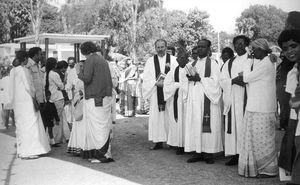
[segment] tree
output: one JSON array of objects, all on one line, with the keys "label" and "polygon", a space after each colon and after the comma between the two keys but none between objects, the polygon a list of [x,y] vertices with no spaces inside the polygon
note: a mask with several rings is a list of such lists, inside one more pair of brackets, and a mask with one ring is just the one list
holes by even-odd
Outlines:
[{"label": "tree", "polygon": [[0,43],[4,43],[9,41],[10,35],[9,37],[10,31],[10,24],[8,20],[9,20],[8,17],[8,12],[7,14],[8,6],[4,3],[0,3],[0,23],[2,26],[0,28]]},{"label": "tree", "polygon": [[[28,0],[3,0],[0,4],[0,22],[2,26],[0,29],[0,42],[12,42],[14,38],[23,37],[29,34],[35,33],[34,29],[36,29],[36,27],[32,25],[31,18],[36,18],[36,8],[37,2]],[[62,31],[61,24],[61,20],[59,19],[58,12],[57,8],[54,7],[45,3],[42,8],[40,12],[41,17],[40,24],[40,32],[56,33]],[[33,17],[31,17],[31,4],[33,9]],[[41,3],[41,1],[38,2]]]},{"label": "tree", "polygon": [[134,55],[135,51],[139,48],[137,44],[138,40],[139,19],[143,15],[145,11],[152,7],[158,6],[160,1],[156,0],[130,0],[126,1],[120,0],[108,0],[104,6],[100,8],[96,23],[93,29],[90,33],[103,34],[108,34],[112,36],[109,42],[112,46],[116,46],[116,51],[125,55],[132,55],[135,59]]},{"label": "tree", "polygon": [[208,23],[209,15],[208,13],[204,11],[200,11],[199,9],[195,8],[188,13],[187,19],[188,21],[186,25],[188,33],[189,38],[188,39],[189,42],[194,43],[194,44],[198,42],[198,40],[204,37],[209,37],[211,29],[212,30],[213,30],[211,25]]},{"label": "tree", "polygon": [[283,30],[287,13],[282,10],[270,5],[269,6],[261,5],[253,5],[248,8],[249,9],[244,10],[239,18],[238,17],[236,21],[237,33],[240,34],[245,34],[249,36],[253,39],[259,38],[261,37],[273,42],[277,42],[276,41],[281,31]]},{"label": "tree", "polygon": [[7,26],[5,29],[9,30],[9,38],[6,39],[6,42],[12,42],[14,38],[22,37],[27,35],[30,31],[30,4],[29,0],[22,0],[24,1],[18,0],[2,0],[3,3],[7,9],[2,12],[5,14],[6,21],[6,24],[2,25],[3,26]]},{"label": "tree", "polygon": [[94,25],[96,24],[99,17],[101,11],[103,10],[102,7],[107,5],[110,0],[84,0],[80,1],[68,1],[67,4],[63,5],[60,11],[60,15],[64,33],[68,33],[89,34],[93,32],[94,32]]},{"label": "tree", "polygon": [[43,7],[45,3],[45,1],[43,0],[30,0],[30,16],[32,25],[32,29],[35,37],[35,43],[38,47],[39,45],[39,37],[41,25],[42,16],[43,14]]},{"label": "tree", "polygon": [[238,20],[236,24],[238,28],[237,29],[239,30],[237,30],[239,34],[245,35],[249,37],[250,38],[252,38],[253,37],[255,32],[257,32],[256,22],[253,18],[249,17],[250,18],[242,18]]},{"label": "tree", "polygon": [[63,31],[62,21],[61,21],[59,13],[57,8],[48,4],[44,4],[42,12],[43,11],[41,23],[40,28],[40,32],[45,33],[59,33]]}]

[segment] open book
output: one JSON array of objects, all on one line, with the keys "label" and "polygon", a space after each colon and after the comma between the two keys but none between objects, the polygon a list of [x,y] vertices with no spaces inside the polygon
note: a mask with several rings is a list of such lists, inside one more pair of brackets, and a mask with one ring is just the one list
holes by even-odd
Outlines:
[{"label": "open book", "polygon": [[187,73],[189,76],[193,76],[197,74],[197,72],[196,68],[191,65],[191,63],[189,63],[185,65],[185,69]]},{"label": "open book", "polygon": [[156,80],[157,82],[162,81],[165,79],[166,75],[167,74],[161,73],[160,73],[157,78]]}]

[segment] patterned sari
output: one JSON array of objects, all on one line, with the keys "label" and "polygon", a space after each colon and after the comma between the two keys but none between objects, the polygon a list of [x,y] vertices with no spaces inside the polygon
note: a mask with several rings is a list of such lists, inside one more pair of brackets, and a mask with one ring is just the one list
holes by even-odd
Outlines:
[{"label": "patterned sari", "polygon": [[259,175],[264,175],[273,176],[277,175],[278,171],[277,160],[277,153],[275,147],[275,126],[277,118],[275,113],[261,113],[245,111],[243,134],[241,145],[241,151],[239,159],[239,164],[238,171],[240,175],[247,177],[256,177]]}]

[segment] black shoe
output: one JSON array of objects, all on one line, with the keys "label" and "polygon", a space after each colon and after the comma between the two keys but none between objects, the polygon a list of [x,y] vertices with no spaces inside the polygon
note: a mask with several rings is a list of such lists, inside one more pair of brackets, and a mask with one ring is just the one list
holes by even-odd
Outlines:
[{"label": "black shoe", "polygon": [[176,154],[177,155],[183,155],[184,153],[184,148],[182,147],[177,147]]},{"label": "black shoe", "polygon": [[204,160],[206,161],[205,162],[208,164],[214,164],[215,162],[213,158],[208,158]]},{"label": "black shoe", "polygon": [[112,124],[116,124],[116,122],[114,121],[112,121]]},{"label": "black shoe", "polygon": [[202,161],[204,161],[204,159],[203,155],[198,153],[198,154],[193,155],[192,158],[188,159],[187,162],[188,163],[192,163]]},{"label": "black shoe", "polygon": [[112,162],[111,159],[112,158],[102,158],[97,160],[101,161],[99,162],[102,163],[107,163]]},{"label": "black shoe", "polygon": [[205,162],[208,164],[213,164],[215,162],[214,159],[213,155],[211,154],[206,154],[205,158]]},{"label": "black shoe", "polygon": [[280,127],[276,130],[283,131],[287,130],[286,129],[282,127]]},{"label": "black shoe", "polygon": [[149,149],[152,150],[156,150],[164,148],[163,147],[163,143],[161,142],[156,143],[152,148]]},{"label": "black shoe", "polygon": [[56,144],[51,144],[51,147],[60,147],[60,144],[58,143],[54,143]]},{"label": "black shoe", "polygon": [[255,177],[260,178],[273,178],[277,176],[275,175],[269,175],[263,174],[259,174]]},{"label": "black shoe", "polygon": [[116,161],[112,158],[107,158],[109,162],[114,162]]},{"label": "black shoe", "polygon": [[224,164],[227,166],[231,166],[238,165],[238,163],[239,155],[234,155],[229,161]]}]

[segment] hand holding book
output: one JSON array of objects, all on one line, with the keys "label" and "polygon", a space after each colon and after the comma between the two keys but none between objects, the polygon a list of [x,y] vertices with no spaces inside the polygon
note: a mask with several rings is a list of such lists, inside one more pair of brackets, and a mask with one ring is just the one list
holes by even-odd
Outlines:
[{"label": "hand holding book", "polygon": [[156,81],[155,85],[159,87],[163,87],[163,85],[166,74],[162,73],[160,73],[157,78]]}]

